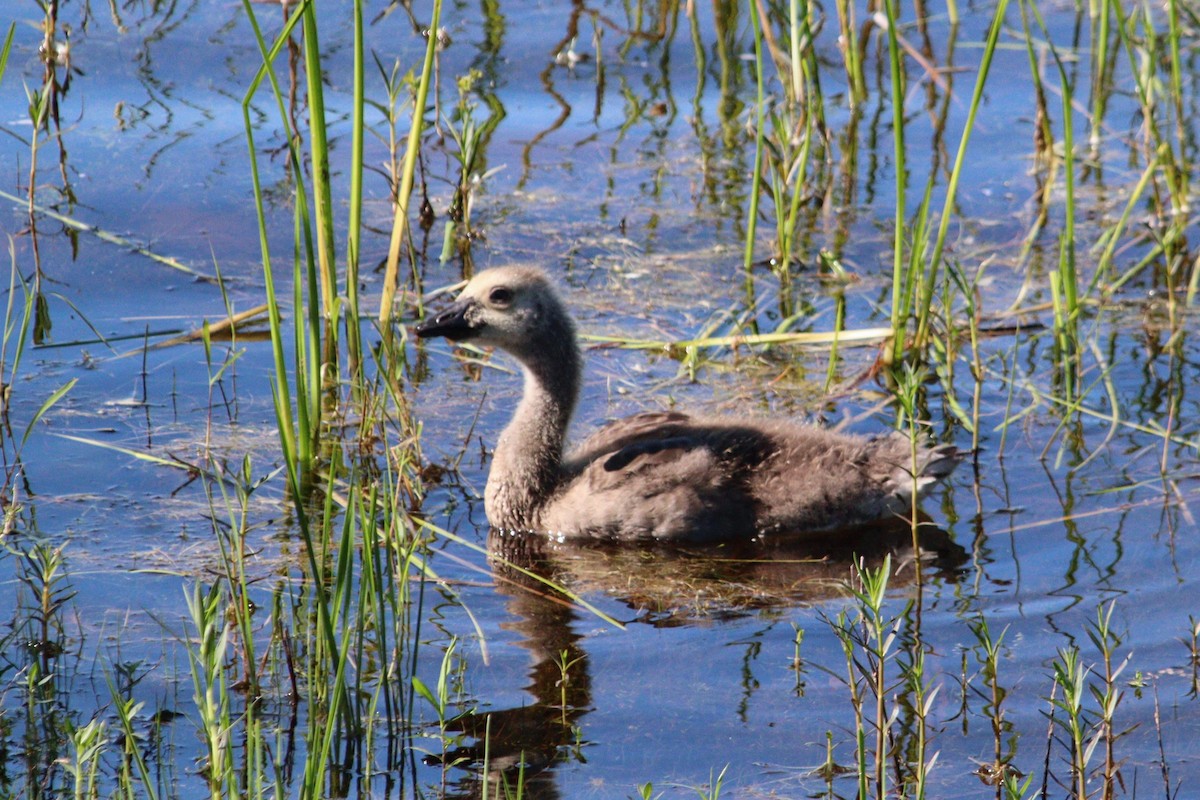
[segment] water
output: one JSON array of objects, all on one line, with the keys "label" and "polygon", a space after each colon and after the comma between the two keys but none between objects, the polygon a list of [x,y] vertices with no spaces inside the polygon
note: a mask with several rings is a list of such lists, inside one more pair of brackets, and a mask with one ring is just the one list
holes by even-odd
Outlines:
[{"label": "water", "polygon": [[[918,632],[927,650],[932,796],[996,796],[975,770],[993,761],[994,738],[975,622],[1002,638],[997,680],[1005,691],[1001,742],[1014,767],[1043,781],[1054,658],[1077,644],[1094,682],[1103,665],[1087,630],[1111,601],[1122,696],[1116,719],[1123,795],[1156,794],[1200,778],[1192,755],[1198,721],[1190,640],[1196,597],[1194,497],[1196,349],[1186,320],[1172,329],[1160,289],[1141,276],[1123,287],[1106,309],[1086,314],[1085,410],[1060,429],[1050,336],[1038,328],[982,338],[981,449],[923,508],[956,546],[917,592],[911,564],[895,576],[886,609],[904,641]],[[850,564],[798,565],[788,551],[751,566],[657,552],[549,550],[541,567],[623,626],[545,601],[466,546],[444,542],[433,562],[457,593],[451,600],[429,588],[421,674],[430,685],[450,635],[460,636],[456,708],[494,712],[496,750],[525,751],[535,797],[626,797],[647,781],[668,796],[685,796],[726,768],[723,797],[820,796],[828,733],[838,764],[853,764],[853,710],[835,618],[852,606],[841,586]],[[203,796],[184,648],[185,591],[221,573],[203,481],[127,451],[195,465],[207,448],[266,477],[280,459],[270,393],[270,344],[245,337],[238,363],[216,384],[199,343],[142,349],[226,314],[218,288],[98,236],[38,215],[36,235],[51,326],[42,345],[27,350],[12,384],[7,465],[44,398],[73,379],[76,385],[32,430],[4,498],[25,507],[4,543],[16,551],[38,538],[66,546],[68,687],[58,701],[81,721],[113,718],[104,676],[128,666],[139,678],[132,695],[148,705],[185,714],[170,724],[172,795]],[[753,148],[745,133],[754,83],[744,14],[728,52],[719,52],[712,8],[695,8],[706,63],[699,68],[686,14],[662,8],[666,38],[630,37],[627,8],[524,4],[447,7],[440,99],[448,116],[457,76],[479,69],[478,116],[494,101],[504,114],[486,140],[484,180],[474,206],[474,264],[539,263],[556,276],[585,333],[659,340],[728,332],[747,304],[742,259]],[[41,144],[36,181],[38,204],[213,276],[218,266],[235,311],[262,303],[263,279],[240,103],[260,60],[240,4],[66,4],[59,21],[70,29],[72,83],[61,101],[59,138]],[[820,37],[833,139],[831,197],[805,206],[804,258],[787,287],[764,265],[754,269],[755,318],[766,331],[800,309],[803,329],[830,330],[842,296],[848,329],[886,324],[895,179],[885,70],[860,116],[843,101],[832,17]],[[827,349],[713,350],[690,382],[679,362],[660,352],[593,347],[576,434],[623,413],[668,406],[853,422],[854,430],[883,431],[896,417],[871,373],[874,348],[843,348],[827,393]],[[1028,56],[1011,37],[998,53],[963,178],[950,252],[970,277],[987,261],[980,297],[989,314],[1050,299],[1045,275],[1057,255],[1058,209],[1020,272],[1012,269],[1038,210]],[[408,385],[428,460],[445,465],[463,453],[458,477],[433,488],[423,507],[433,522],[485,546],[483,449],[493,443],[520,391],[515,374],[487,368],[473,381],[441,343],[426,345],[428,371]],[[913,205],[933,160],[930,142],[956,148],[990,8],[971,11],[957,32],[949,120],[942,131],[921,69],[911,65],[908,130]],[[4,191],[25,198],[31,154],[23,89],[41,85],[39,7],[8,0],[0,17],[17,21],[15,44],[2,85]],[[1119,215],[1142,166],[1130,166],[1122,138],[1136,110],[1127,92],[1112,97],[1102,167],[1079,185],[1081,255]],[[250,103],[277,264],[286,273],[293,209],[274,102],[264,92]],[[255,494],[256,598],[265,608],[285,566],[299,564],[282,476],[276,475]],[[350,26],[347,5],[322,6],[322,45],[335,165],[349,157]],[[417,66],[424,47],[402,7],[368,27],[369,45],[385,66]],[[4,658],[0,744],[9,754],[23,751],[20,688],[27,673],[11,639]],[[383,262],[392,212],[384,178],[369,173],[364,265]],[[410,760],[403,783],[387,771],[352,791],[383,796],[440,791],[441,769]],[[456,281],[462,264],[438,265],[442,218],[416,240],[426,289]],[[425,156],[434,211],[443,215],[454,176],[450,144],[429,143]],[[14,554],[4,556],[0,616],[17,623],[32,602]],[[14,263],[28,281],[34,274],[33,238],[21,203],[6,200]],[[926,401],[933,434],[970,446],[945,390],[931,383]],[[32,757],[0,771],[0,793],[36,794]],[[845,286],[816,277],[819,250],[832,251],[856,276]],[[448,797],[477,792],[475,771],[450,768]],[[1059,739],[1050,745],[1051,793],[1070,778]],[[975,383],[961,358],[952,383],[969,416]],[[1046,9],[1056,43],[1068,46],[1076,18]],[[947,58],[948,22],[937,16],[929,29],[936,63]],[[575,24],[583,60],[571,68],[554,62]],[[362,295],[377,304],[383,272],[364,269]],[[895,661],[889,668],[888,707],[904,697]],[[1130,268],[1149,246],[1131,238],[1119,268]],[[389,158],[383,139],[368,135],[368,164]],[[830,791],[853,797],[854,777],[839,777]],[[382,100],[380,76],[368,65],[368,92]],[[259,19],[274,32],[282,14],[262,8]],[[769,224],[761,225],[759,255],[769,254]],[[418,721],[430,732],[434,715],[422,706]],[[334,197],[345,197],[345,174],[337,172]],[[1050,323],[1047,310],[1021,321]],[[897,704],[905,732],[913,714]]]}]

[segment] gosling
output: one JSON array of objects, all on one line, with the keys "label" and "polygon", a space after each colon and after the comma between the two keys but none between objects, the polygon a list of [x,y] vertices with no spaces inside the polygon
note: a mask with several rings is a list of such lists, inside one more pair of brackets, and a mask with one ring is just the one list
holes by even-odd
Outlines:
[{"label": "gosling", "polygon": [[617,541],[730,542],[779,534],[813,538],[910,513],[912,499],[952,473],[962,456],[952,445],[918,446],[915,462],[908,437],[898,433],[867,437],[781,420],[688,415],[674,411],[643,413],[608,423],[564,456],[564,439],[580,393],[582,361],[572,318],[545,273],[532,267],[505,267],[478,272],[450,307],[416,326],[417,337],[440,337],[504,350],[520,362],[524,375],[523,397],[496,445],[485,490],[485,508],[490,525],[502,531],[536,531],[558,538],[591,538]]}]

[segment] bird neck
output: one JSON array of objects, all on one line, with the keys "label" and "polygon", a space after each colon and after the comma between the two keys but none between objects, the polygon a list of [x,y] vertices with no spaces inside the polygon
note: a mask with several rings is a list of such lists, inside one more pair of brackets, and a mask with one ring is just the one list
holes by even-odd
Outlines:
[{"label": "bird neck", "polygon": [[572,330],[566,329],[561,336],[543,338],[537,352],[520,357],[524,373],[523,397],[512,419],[500,437],[495,450],[485,498],[489,519],[494,527],[509,529],[537,529],[540,511],[554,496],[562,480],[562,460],[565,437],[578,397],[581,378],[581,360]]}]

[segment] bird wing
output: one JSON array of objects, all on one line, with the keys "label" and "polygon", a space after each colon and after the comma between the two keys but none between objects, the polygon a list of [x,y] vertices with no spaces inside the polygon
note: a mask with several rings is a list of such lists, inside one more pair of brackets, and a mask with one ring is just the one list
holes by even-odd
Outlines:
[{"label": "bird wing", "polygon": [[563,465],[574,477],[554,505],[571,513],[561,521],[565,526],[615,538],[705,539],[736,528],[753,529],[753,501],[745,491],[746,466],[737,456],[738,449],[720,430],[679,412],[647,412],[607,424],[579,446]]},{"label": "bird wing", "polygon": [[640,447],[652,442],[668,439],[676,439],[684,435],[693,421],[688,414],[673,412],[646,412],[609,422],[590,436],[571,453],[567,460],[581,466],[591,462],[602,456],[614,454],[627,447]]}]

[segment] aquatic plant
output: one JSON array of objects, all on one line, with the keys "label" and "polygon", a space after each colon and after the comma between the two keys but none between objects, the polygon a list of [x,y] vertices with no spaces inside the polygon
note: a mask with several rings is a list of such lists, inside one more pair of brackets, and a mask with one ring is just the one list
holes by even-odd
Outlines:
[{"label": "aquatic plant", "polygon": [[[957,741],[984,756],[976,775],[1002,797],[1030,797],[1054,784],[1071,797],[1117,796],[1148,745],[1131,736],[1130,702],[1178,669],[1196,694],[1198,626],[1190,616],[1174,663],[1152,654],[1136,681],[1114,603],[1081,624],[1069,609],[1122,588],[1116,570],[1135,528],[1156,513],[1159,537],[1140,536],[1139,547],[1177,548],[1191,496],[1193,357],[1188,326],[1200,280],[1191,233],[1194,20],[1184,4],[1080,3],[1071,40],[1044,18],[1045,3],[996,4],[978,42],[960,28],[954,3],[931,48],[920,7],[886,2],[867,17],[854,3],[786,1],[699,7],[682,4],[574,9],[541,86],[586,85],[597,99],[575,148],[603,140],[599,211],[563,232],[499,225],[497,252],[508,258],[536,239],[561,260],[573,292],[593,288],[597,312],[628,299],[697,305],[638,334],[592,335],[590,344],[644,351],[607,369],[613,405],[648,372],[663,406],[704,380],[770,412],[880,418],[918,438],[970,439],[977,470],[934,512],[970,554],[967,576],[922,561],[858,567],[846,591],[804,600],[825,611],[825,627],[795,598],[720,613],[762,621],[754,633],[783,675],[779,716],[806,713],[817,696],[843,707],[818,721],[817,767],[794,782],[867,798],[951,794],[970,769],[944,766]],[[474,422],[432,446],[414,409],[443,401],[412,389],[445,354],[412,348],[401,325],[471,268],[502,202],[476,181],[490,157],[493,94],[506,10],[485,2],[472,65],[450,69],[440,8],[388,7],[409,17],[423,59],[373,55],[379,76],[369,75],[362,3],[345,9],[350,55],[342,62],[314,2],[298,2],[268,36],[261,6],[242,6],[262,62],[241,96],[257,211],[278,450],[251,458],[218,441],[222,425],[242,423],[234,377],[255,354],[236,326],[225,350],[208,322],[184,340],[203,346],[198,455],[76,436],[110,457],[177,469],[202,486],[205,553],[186,569],[183,619],[155,621],[184,666],[176,689],[169,664],[107,655],[74,629],[71,573],[92,574],[34,523],[40,500],[24,486],[23,458],[76,383],[64,377],[32,396],[27,339],[48,343],[57,294],[41,284],[41,264],[13,238],[3,347],[4,563],[13,575],[0,664],[0,754],[0,792],[36,796],[367,796],[383,785],[394,796],[522,796],[532,775],[493,764],[501,732],[485,729],[481,767],[464,754],[425,772],[412,755],[420,746],[446,757],[461,743],[452,721],[472,701],[491,633],[457,593],[492,591],[487,548],[449,523],[477,472]],[[18,142],[30,177],[14,197],[25,219],[210,280],[212,271],[157,253],[149,237],[90,224],[92,203],[58,205],[46,190],[47,146],[66,148],[71,127],[53,121],[55,93],[38,61]],[[969,187],[973,130],[1001,89],[988,63],[1009,49],[1028,64],[1029,119],[1014,127],[1014,155],[1031,169],[1029,203],[991,218]],[[1066,542],[1062,585],[1037,599],[1067,620],[1037,642],[988,619],[1014,595],[1030,596],[1017,566],[1022,531],[1052,529]],[[557,647],[540,667],[557,679],[549,716],[574,733],[556,757],[581,763],[591,736],[574,692],[589,676],[585,650]],[[562,592],[555,575],[503,565],[530,593],[661,622],[609,586]],[[1019,518],[1040,455],[1062,514]],[[562,147],[568,126],[555,100],[545,128],[518,143],[530,187],[534,146]],[[652,232],[673,209],[708,250],[681,257]],[[713,798],[758,767],[714,772],[673,788]],[[690,109],[677,108],[670,80],[682,57],[698,75]],[[157,333],[140,332],[140,404],[152,406],[147,386]],[[1163,786],[1172,795],[1169,719],[1156,719]],[[764,667],[746,662],[745,696],[774,689]],[[239,313],[222,261],[214,277],[227,320]],[[612,791],[654,797],[673,775],[645,774],[648,783]],[[1029,710],[1052,718],[1043,743],[1030,744]],[[183,711],[174,723],[167,698],[147,694],[160,676]],[[1024,438],[1018,481],[996,476]],[[708,279],[735,284],[733,292],[673,288]],[[371,196],[379,196],[389,227],[366,223]],[[418,241],[441,212],[440,249]],[[493,365],[483,353],[463,357],[464,375]],[[89,688],[102,673],[111,688],[93,707]],[[1107,469],[1118,459],[1151,464],[1144,473]],[[1085,481],[1089,467],[1121,474],[1106,484]],[[280,163],[264,158],[274,123]],[[915,506],[907,516],[916,551],[920,523]],[[814,686],[815,672],[837,675],[836,687]],[[638,181],[617,172],[640,157]],[[673,191],[686,198],[681,212],[662,200]],[[283,248],[275,237],[283,216],[291,227]],[[350,65],[345,92],[332,65]],[[955,82],[974,68],[970,96]],[[74,317],[93,309],[62,299]],[[834,757],[854,752],[848,774]]]}]

